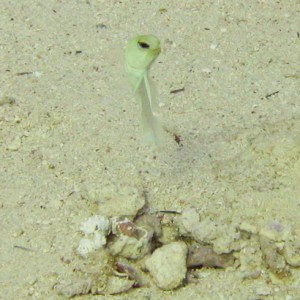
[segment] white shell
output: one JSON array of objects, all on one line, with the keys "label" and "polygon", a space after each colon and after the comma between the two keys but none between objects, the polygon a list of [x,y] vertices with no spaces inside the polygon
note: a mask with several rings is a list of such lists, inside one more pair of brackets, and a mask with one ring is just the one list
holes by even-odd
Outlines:
[{"label": "white shell", "polygon": [[91,234],[97,232],[102,232],[106,234],[110,231],[110,223],[109,219],[103,216],[97,215],[91,217],[84,222],[81,223],[80,230],[85,234]]},{"label": "white shell", "polygon": [[96,215],[91,217],[86,221],[81,223],[80,230],[89,238],[85,238],[81,239],[80,243],[77,249],[78,254],[85,257],[89,253],[94,251],[102,247],[106,244],[106,236],[110,233],[111,229],[111,224],[109,219],[103,216]]}]

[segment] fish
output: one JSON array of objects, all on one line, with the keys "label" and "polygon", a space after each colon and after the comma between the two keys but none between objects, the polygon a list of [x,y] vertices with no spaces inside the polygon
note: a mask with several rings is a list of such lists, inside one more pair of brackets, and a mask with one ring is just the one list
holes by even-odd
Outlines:
[{"label": "fish", "polygon": [[143,132],[143,140],[148,144],[159,146],[163,145],[163,129],[158,119],[154,114],[154,111],[158,108],[157,101],[153,94],[153,86],[149,79],[149,72],[150,68],[161,52],[160,40],[155,35],[139,35],[129,40],[125,49],[125,68],[128,79],[134,94],[140,104],[141,112],[141,124]]}]

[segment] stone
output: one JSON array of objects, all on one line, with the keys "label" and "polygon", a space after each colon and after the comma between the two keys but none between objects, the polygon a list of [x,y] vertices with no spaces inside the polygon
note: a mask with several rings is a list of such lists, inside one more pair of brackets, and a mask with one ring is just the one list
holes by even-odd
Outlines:
[{"label": "stone", "polygon": [[189,246],[188,250],[187,265],[189,268],[200,267],[198,266],[209,267],[226,268],[232,266],[234,263],[234,258],[232,254],[218,254],[213,251],[212,247],[207,246],[203,246],[199,244],[194,244],[190,246]]},{"label": "stone", "polygon": [[300,267],[300,237],[299,237],[292,240],[286,242],[285,245],[283,254],[286,261],[290,266],[295,267]]},{"label": "stone", "polygon": [[164,290],[171,290],[176,288],[181,285],[183,280],[186,276],[187,268],[186,264],[186,260],[188,248],[186,244],[182,242],[174,242],[169,244],[165,245],[160,248],[156,249],[150,258],[146,259],[145,264],[146,268],[148,269],[156,284],[160,288]]},{"label": "stone", "polygon": [[191,235],[190,234],[195,226],[200,222],[200,218],[198,213],[196,209],[194,208],[187,208],[183,210],[181,214],[177,219],[178,227],[180,235],[185,236]]},{"label": "stone", "polygon": [[130,259],[138,259],[142,258],[150,252],[152,248],[152,240],[154,232],[153,228],[147,227],[140,227],[135,224],[127,218],[122,219],[116,218],[112,218],[112,231],[114,235],[111,241],[108,246],[109,252],[114,256],[119,256],[124,257]]}]

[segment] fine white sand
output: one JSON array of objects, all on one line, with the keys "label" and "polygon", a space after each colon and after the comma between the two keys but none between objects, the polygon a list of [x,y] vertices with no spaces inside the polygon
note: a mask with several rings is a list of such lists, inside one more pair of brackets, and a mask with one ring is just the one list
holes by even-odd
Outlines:
[{"label": "fine white sand", "polygon": [[[299,82],[300,2],[291,0],[279,1],[170,1],[166,0],[142,1],[129,0],[117,1],[68,1],[0,0],[0,220],[0,299],[60,299],[53,287],[60,279],[71,280],[85,262],[74,252],[81,238],[79,230],[81,221],[94,214],[101,213],[101,203],[108,202],[115,208],[119,208],[117,193],[147,195],[150,211],[169,210],[181,211],[190,205],[198,208],[201,216],[231,224],[245,223],[260,226],[276,220],[285,228],[296,228],[300,237],[300,86]],[[300,299],[300,270],[292,267],[290,277],[271,281],[268,272],[255,279],[243,280],[238,269],[232,270],[203,269],[198,271],[201,279],[198,284],[191,284],[170,293],[161,292],[153,285],[129,291],[128,295],[106,296],[105,299],[190,299],[257,299],[266,295],[267,299]],[[162,51],[151,71],[160,104],[160,120],[168,131],[166,144],[160,151],[143,146],[139,117],[139,108],[125,79],[123,51],[126,41],[135,35],[150,33],[161,39]],[[83,299],[103,299],[96,296],[87,296]],[[180,88],[185,90],[177,93],[169,93]],[[101,197],[105,189],[107,197]]]}]

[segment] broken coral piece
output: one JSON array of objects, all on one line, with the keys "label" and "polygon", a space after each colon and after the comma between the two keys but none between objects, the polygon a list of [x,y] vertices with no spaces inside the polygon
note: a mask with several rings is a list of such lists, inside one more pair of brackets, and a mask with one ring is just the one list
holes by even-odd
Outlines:
[{"label": "broken coral piece", "polygon": [[234,263],[234,258],[232,254],[219,254],[215,253],[212,247],[207,246],[203,246],[199,244],[194,244],[190,246],[189,246],[188,250],[187,263],[187,267],[190,268],[202,266],[205,267],[209,267],[226,268],[232,266]]},{"label": "broken coral piece", "polygon": [[77,249],[78,254],[85,257],[89,253],[94,251],[106,245],[106,236],[110,233],[111,229],[111,224],[109,219],[100,215],[96,215],[91,217],[84,222],[82,222],[80,227],[81,231],[85,234],[85,238],[81,239],[80,243]]}]

